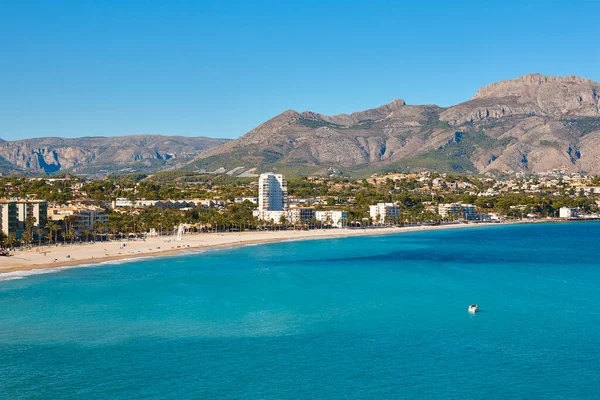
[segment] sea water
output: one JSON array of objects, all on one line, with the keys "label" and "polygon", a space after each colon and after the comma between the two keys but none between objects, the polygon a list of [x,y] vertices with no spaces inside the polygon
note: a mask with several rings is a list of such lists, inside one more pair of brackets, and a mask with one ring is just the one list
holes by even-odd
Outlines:
[{"label": "sea water", "polygon": [[[0,282],[0,399],[378,399],[419,398],[430,399],[591,399],[600,397],[600,223],[567,223],[468,228],[378,236],[279,243],[129,262],[124,264],[70,269]],[[473,316],[466,311],[470,303],[478,303],[481,311]]]}]

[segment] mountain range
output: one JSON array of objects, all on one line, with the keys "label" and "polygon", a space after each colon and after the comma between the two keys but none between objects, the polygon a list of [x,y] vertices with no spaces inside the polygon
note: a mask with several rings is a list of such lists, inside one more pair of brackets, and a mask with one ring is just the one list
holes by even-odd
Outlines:
[{"label": "mountain range", "polygon": [[431,105],[410,105],[399,99],[377,108],[359,112],[329,116],[310,111],[300,112],[288,110],[262,124],[236,140],[149,135],[114,137],[92,137],[76,139],[47,138],[0,142],[0,173],[20,172],[41,173],[70,172],[85,174],[155,171],[180,168],[197,171],[221,171],[274,170],[289,174],[323,173],[333,169],[352,176],[364,176],[375,172],[428,170],[499,175],[519,172],[538,173],[560,168],[566,171],[600,174],[600,163],[596,161],[600,156],[600,83],[575,76],[560,77],[529,74],[515,79],[497,82],[481,88],[472,99],[450,107]]},{"label": "mountain range", "polygon": [[3,174],[16,173],[50,174],[60,172],[94,175],[105,175],[109,173],[151,172],[182,167],[205,150],[226,143],[229,139],[217,139],[202,137],[191,137],[148,135],[131,135],[133,136],[109,137],[60,138],[52,137],[10,141],[0,140],[0,170]]},{"label": "mountain range", "polygon": [[377,108],[359,112],[329,116],[311,112],[286,111],[254,129],[238,139],[204,151],[193,164],[197,168],[211,169],[217,167],[231,168],[236,166],[257,167],[261,170],[272,169],[290,173],[312,173],[334,168],[354,176],[383,171],[401,171],[425,169],[461,173],[502,174],[519,172],[537,173],[559,168],[572,172],[600,173],[600,164],[596,161],[600,155],[600,83],[574,76],[559,77],[530,74],[515,79],[497,82],[481,88],[471,100],[449,107],[440,107],[436,105],[408,105],[402,100],[396,100]]}]

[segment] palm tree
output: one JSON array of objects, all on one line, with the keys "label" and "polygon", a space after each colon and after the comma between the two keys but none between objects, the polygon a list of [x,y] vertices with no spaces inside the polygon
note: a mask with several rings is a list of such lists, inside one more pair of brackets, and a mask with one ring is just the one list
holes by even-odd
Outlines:
[{"label": "palm tree", "polygon": [[32,238],[30,233],[28,232],[30,231],[23,232],[22,239],[26,246],[27,245],[29,244]]},{"label": "palm tree", "polygon": [[8,235],[2,239],[2,244],[3,244],[5,248],[10,248],[14,242],[14,238],[12,236]]},{"label": "palm tree", "polygon": [[75,230],[73,228],[73,224],[76,220],[76,216],[72,215],[69,215],[64,217],[63,221],[65,225],[64,228],[64,234],[63,238],[66,238],[71,230]]},{"label": "palm tree", "polygon": [[26,242],[30,242],[33,238],[33,230],[37,221],[36,217],[31,216],[27,216],[25,220],[26,233],[28,234],[28,239],[30,240],[26,240]]},{"label": "palm tree", "polygon": [[72,227],[68,229],[67,233],[67,237],[71,240],[71,244],[73,244],[75,236],[76,230]]},{"label": "palm tree", "polygon": [[95,221],[94,224],[94,231],[95,231],[94,235],[95,239],[99,231],[102,235],[104,232],[104,225],[103,223],[99,221]]},{"label": "palm tree", "polygon": [[52,223],[52,227],[50,228],[53,233],[54,231],[54,243],[56,243],[58,239],[58,232],[60,231],[60,227],[58,224],[54,223]]},{"label": "palm tree", "polygon": [[279,220],[279,224],[287,227],[288,221],[288,220],[285,215],[281,215]]},{"label": "palm tree", "polygon": [[54,237],[54,243],[56,243],[56,237],[52,235],[56,235],[56,234],[59,229],[58,225],[56,223],[52,222],[48,222],[47,226],[46,224],[46,230],[47,228],[50,233],[50,235],[51,241]]}]

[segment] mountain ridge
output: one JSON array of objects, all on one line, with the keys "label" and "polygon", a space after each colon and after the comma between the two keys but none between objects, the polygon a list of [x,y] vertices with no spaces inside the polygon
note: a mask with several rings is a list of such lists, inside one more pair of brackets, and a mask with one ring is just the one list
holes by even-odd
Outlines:
[{"label": "mountain ridge", "polygon": [[441,107],[435,104],[413,105],[398,99],[368,110],[330,115],[309,111],[287,110],[264,122],[235,140],[177,136],[137,135],[114,137],[97,136],[78,138],[46,137],[13,141],[0,140],[0,172],[46,174],[65,172],[94,175],[107,173],[150,172],[182,168],[201,171],[230,170],[240,167],[259,171],[276,170],[290,174],[325,173],[331,169],[355,176],[387,171],[434,170],[449,172],[486,174],[541,173],[558,167],[570,172],[600,173],[600,163],[595,162],[600,155],[600,84],[592,80],[575,76],[549,76],[533,73],[483,86],[468,100],[449,107]]},{"label": "mountain ridge", "polygon": [[444,171],[483,173],[543,172],[555,168],[563,168],[569,171],[600,173],[600,165],[595,164],[595,157],[600,156],[600,84],[592,80],[575,76],[555,77],[535,73],[490,84],[480,88],[470,100],[448,107],[433,105],[410,105],[399,99],[373,109],[330,116],[310,111],[299,112],[288,110],[270,119],[234,141],[202,152],[191,165],[195,167],[232,167],[236,165],[305,173],[324,171],[331,168],[340,169],[349,173],[363,173],[392,170],[437,169]]},{"label": "mountain ridge", "polygon": [[112,172],[125,172],[146,171],[151,172],[164,169],[175,168],[192,159],[206,149],[226,143],[228,139],[218,139],[201,137],[168,136],[149,134],[139,134],[117,137],[94,136],[75,138],[47,137],[24,139],[13,141],[0,140],[0,173],[21,173],[48,174],[60,172],[69,172],[94,175]]}]

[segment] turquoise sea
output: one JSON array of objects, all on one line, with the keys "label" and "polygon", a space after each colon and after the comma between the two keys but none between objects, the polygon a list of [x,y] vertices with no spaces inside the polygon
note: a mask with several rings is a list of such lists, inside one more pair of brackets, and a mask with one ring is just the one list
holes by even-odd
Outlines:
[{"label": "turquoise sea", "polygon": [[[0,399],[13,399],[539,399],[600,399],[600,222],[483,227],[391,235],[269,244],[93,267],[76,268],[0,282]],[[466,311],[469,304],[478,303],[482,311],[472,316]]]}]

